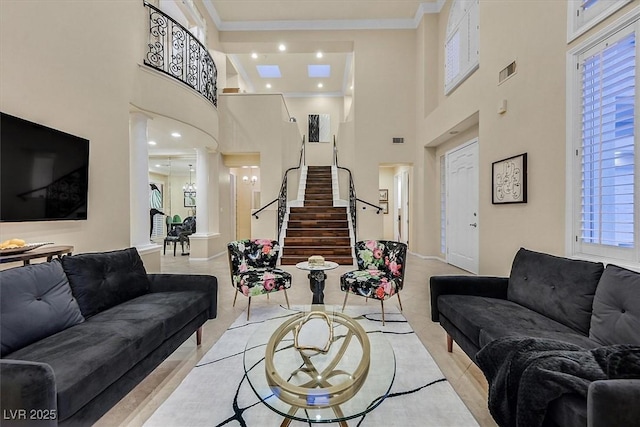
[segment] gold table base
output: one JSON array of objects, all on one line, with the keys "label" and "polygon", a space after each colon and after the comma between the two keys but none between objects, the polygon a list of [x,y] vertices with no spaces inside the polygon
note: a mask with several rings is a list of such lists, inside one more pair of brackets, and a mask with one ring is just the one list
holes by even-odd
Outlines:
[{"label": "gold table base", "polygon": [[[297,325],[308,315],[303,313],[294,316],[282,324],[272,335],[267,344],[265,354],[265,371],[267,382],[274,393],[281,400],[292,406],[288,415],[293,416],[299,409],[324,408],[331,408],[339,419],[344,417],[339,405],[351,399],[360,389],[367,378],[370,362],[370,342],[366,332],[358,322],[341,313],[336,312],[331,314],[334,322],[347,328],[347,332],[336,355],[323,370],[319,371],[314,365],[313,358],[299,351],[304,363],[304,367],[294,370],[290,375],[305,374],[309,376],[309,380],[301,385],[293,385],[278,373],[273,360],[278,344],[290,333],[294,333]],[[347,350],[353,336],[359,341],[362,349],[362,357],[356,369],[351,373],[336,368]],[[338,376],[345,376],[349,379],[334,385],[328,380]],[[285,427],[289,425],[292,420],[288,417],[281,425]],[[341,420],[340,425],[346,427],[347,423]],[[316,396],[319,400],[308,398]]]}]

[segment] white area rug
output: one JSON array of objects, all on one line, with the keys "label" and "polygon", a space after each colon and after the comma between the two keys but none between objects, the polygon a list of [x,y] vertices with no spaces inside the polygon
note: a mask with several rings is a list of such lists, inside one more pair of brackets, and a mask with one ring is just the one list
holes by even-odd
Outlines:
[{"label": "white area rug", "polygon": [[[288,315],[299,311],[293,306],[291,310],[281,307],[257,307],[252,310],[250,322],[246,322],[246,314],[241,315],[187,376],[174,392],[156,411],[145,424],[146,427],[246,426],[250,427],[279,426],[283,418],[260,402],[245,378],[243,366],[243,352],[250,335],[267,320]],[[366,331],[382,331],[393,347],[396,359],[396,376],[389,395],[378,407],[364,416],[347,421],[350,427],[397,426],[471,427],[479,425],[445,378],[402,314],[390,307],[385,312],[386,325],[382,327],[380,311],[373,307],[361,306],[351,306],[344,313],[358,319]],[[307,423],[292,421],[291,426],[311,426]]]}]

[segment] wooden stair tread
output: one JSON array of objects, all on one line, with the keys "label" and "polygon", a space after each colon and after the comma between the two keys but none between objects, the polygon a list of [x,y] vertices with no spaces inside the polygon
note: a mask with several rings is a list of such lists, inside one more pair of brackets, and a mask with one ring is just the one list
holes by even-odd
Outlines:
[{"label": "wooden stair tread", "polygon": [[291,207],[282,249],[281,265],[293,265],[306,260],[312,255],[322,255],[326,260],[335,262],[341,265],[353,265],[351,241],[347,208],[343,206],[337,207],[333,206],[332,171],[330,166],[318,167],[310,166],[307,170],[307,179],[303,203],[303,207]]}]

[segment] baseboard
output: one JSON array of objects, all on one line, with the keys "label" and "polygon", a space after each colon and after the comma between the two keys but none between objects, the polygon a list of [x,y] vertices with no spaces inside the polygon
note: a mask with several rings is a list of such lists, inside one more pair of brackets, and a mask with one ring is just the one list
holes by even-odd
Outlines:
[{"label": "baseboard", "polygon": [[446,260],[438,256],[432,256],[424,255],[409,251],[410,254],[425,260],[434,260],[442,262],[446,264],[447,262]]}]

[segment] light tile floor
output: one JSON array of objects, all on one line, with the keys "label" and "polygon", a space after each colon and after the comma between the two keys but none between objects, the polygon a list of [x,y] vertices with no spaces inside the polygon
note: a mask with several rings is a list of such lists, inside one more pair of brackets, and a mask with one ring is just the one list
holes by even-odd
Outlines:
[{"label": "light tile floor", "polygon": [[[235,319],[243,313],[247,305],[247,298],[239,295],[235,307],[232,307],[234,292],[231,284],[226,253],[208,261],[191,261],[185,256],[173,256],[168,250],[161,263],[163,273],[187,273],[215,275],[218,279],[218,314],[216,319],[210,320],[204,325],[202,346],[196,347],[195,335],[190,338],[131,392],[94,425],[101,427],[125,426],[130,427],[141,426],[171,393],[199,360],[213,345]],[[401,293],[403,313],[446,377],[482,427],[492,427],[497,426],[487,410],[487,383],[482,373],[468,357],[455,344],[452,354],[446,351],[445,331],[438,324],[431,321],[430,312],[429,279],[432,275],[457,274],[468,274],[463,271],[436,260],[426,260],[413,255],[408,255],[404,289]],[[292,266],[282,266],[293,275],[293,286],[288,292],[290,304],[311,304],[311,296],[307,273]],[[327,272],[325,295],[325,304],[342,305],[344,294],[339,288],[339,276],[355,267],[349,266],[340,266]],[[252,298],[252,308],[268,304],[285,304],[284,295],[276,292],[268,301],[266,297]],[[365,299],[351,294],[347,304],[366,304]],[[398,299],[394,297],[385,303],[398,306]],[[370,300],[367,304],[378,303]]]}]

